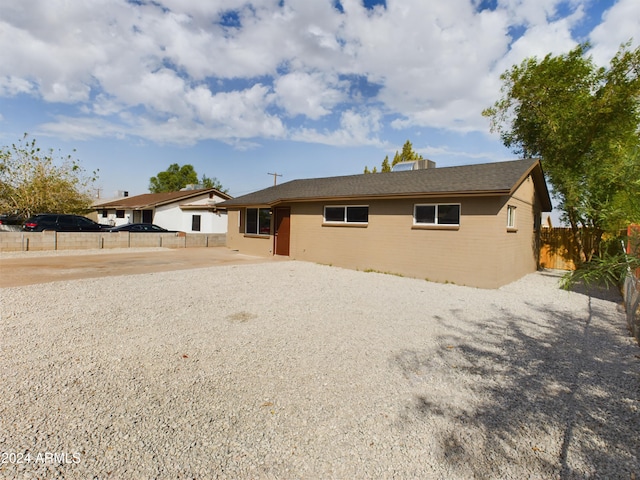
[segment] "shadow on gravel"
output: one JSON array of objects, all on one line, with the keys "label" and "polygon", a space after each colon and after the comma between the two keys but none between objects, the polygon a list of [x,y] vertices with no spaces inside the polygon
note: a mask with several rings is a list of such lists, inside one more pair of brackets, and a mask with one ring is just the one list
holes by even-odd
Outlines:
[{"label": "shadow on gravel", "polygon": [[[403,419],[407,423],[424,421],[433,425],[441,450],[440,457],[456,475],[483,478],[511,478],[515,475],[538,478],[640,478],[640,413],[638,406],[640,391],[639,363],[636,348],[622,345],[615,333],[620,329],[608,326],[615,304],[598,302],[587,296],[588,316],[582,317],[529,304],[530,315],[518,317],[503,309],[496,308],[494,321],[480,323],[467,313],[452,311],[454,320],[436,319],[451,332],[438,340],[439,349],[420,351],[408,350],[400,352],[393,360],[406,378],[411,380],[417,392]],[[449,386],[454,385],[455,397],[434,389],[433,384],[443,380]]]}]

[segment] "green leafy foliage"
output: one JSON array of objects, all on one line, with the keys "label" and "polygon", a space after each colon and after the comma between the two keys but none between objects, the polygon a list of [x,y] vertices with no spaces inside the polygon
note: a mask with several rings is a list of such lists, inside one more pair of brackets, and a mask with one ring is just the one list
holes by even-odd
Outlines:
[{"label": "green leafy foliage", "polygon": [[604,285],[607,287],[614,286],[621,287],[628,272],[633,272],[640,268],[640,257],[626,255],[622,250],[615,253],[605,252],[599,256],[595,256],[588,262],[583,264],[579,269],[569,272],[562,277],[561,284],[562,288],[569,289],[575,285],[581,283],[588,285]]},{"label": "green leafy foliage", "polygon": [[[392,172],[392,167],[401,162],[407,162],[411,161],[422,160],[422,156],[413,150],[413,145],[408,139],[404,144],[401,152],[396,151],[392,162],[389,165],[389,157],[386,155],[381,165],[380,172]],[[377,173],[378,171],[377,167],[375,167],[370,171],[367,165],[365,166],[364,173]]]},{"label": "green leafy foliage", "polygon": [[[604,232],[615,233],[631,222],[639,222],[640,166],[638,159],[640,147],[640,49],[629,51],[629,44],[622,46],[607,68],[597,68],[587,54],[589,46],[584,43],[567,54],[556,56],[547,55],[543,60],[530,58],[501,75],[503,97],[482,113],[490,119],[492,131],[499,133],[505,145],[526,158],[535,157],[541,158],[544,171],[553,188],[556,200],[565,220],[571,225],[581,259],[586,261],[599,256],[601,239]],[[588,251],[581,242],[580,231],[587,229],[595,233],[596,241]]]},{"label": "green leafy foliage", "polygon": [[26,133],[21,140],[0,150],[0,212],[15,213],[25,218],[38,213],[52,212],[59,213],[84,213],[90,209],[92,198],[90,194],[90,188],[97,178],[97,172],[87,175],[78,160],[69,155],[65,156],[56,156],[53,150],[42,151],[34,139],[29,140]]},{"label": "green leafy foliage", "polygon": [[214,188],[220,192],[227,193],[228,189],[224,188],[222,184],[216,177],[210,178],[202,174],[199,184],[206,188]]},{"label": "green leafy foliage", "polygon": [[149,192],[154,193],[158,193],[178,191],[190,184],[198,184],[198,176],[193,166],[188,164],[181,166],[176,163],[170,165],[166,171],[159,172],[156,176],[150,178]]},{"label": "green leafy foliage", "polygon": [[166,171],[159,172],[156,176],[150,178],[149,191],[152,193],[158,193],[178,191],[191,184],[196,184],[200,185],[204,188],[215,188],[222,192],[226,192],[221,183],[216,177],[210,178],[204,175],[198,181],[198,175],[193,166],[189,164],[181,166],[176,163],[170,165]]}]

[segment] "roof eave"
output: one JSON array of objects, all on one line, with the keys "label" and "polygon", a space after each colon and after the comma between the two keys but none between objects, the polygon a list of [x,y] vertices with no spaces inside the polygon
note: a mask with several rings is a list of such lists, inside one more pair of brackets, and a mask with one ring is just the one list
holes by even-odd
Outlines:
[{"label": "roof eave", "polygon": [[270,202],[254,202],[240,203],[229,205],[224,205],[225,208],[264,207],[272,207],[280,204],[289,203],[322,202],[320,201],[330,202],[361,200],[387,200],[409,198],[428,198],[451,197],[464,197],[497,196],[508,195],[512,192],[508,189],[495,189],[493,190],[471,191],[454,191],[432,192],[414,192],[391,194],[342,195],[334,196],[298,197],[277,199]]},{"label": "roof eave", "polygon": [[535,184],[535,191],[538,196],[541,203],[541,208],[543,212],[552,212],[552,204],[540,160],[536,160],[526,172],[522,176],[516,184],[512,188],[510,194],[513,194],[518,187],[524,182],[527,177],[531,175]]}]

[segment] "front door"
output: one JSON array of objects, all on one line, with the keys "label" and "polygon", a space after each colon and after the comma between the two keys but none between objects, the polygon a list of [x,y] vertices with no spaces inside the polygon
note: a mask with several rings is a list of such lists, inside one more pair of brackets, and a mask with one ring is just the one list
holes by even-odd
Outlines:
[{"label": "front door", "polygon": [[275,246],[274,250],[276,255],[289,256],[290,232],[290,207],[280,207],[275,209]]}]

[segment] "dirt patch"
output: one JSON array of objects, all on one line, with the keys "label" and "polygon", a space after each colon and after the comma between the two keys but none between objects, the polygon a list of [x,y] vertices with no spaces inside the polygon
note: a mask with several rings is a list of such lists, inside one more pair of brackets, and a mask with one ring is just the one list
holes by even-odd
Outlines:
[{"label": "dirt patch", "polygon": [[245,255],[224,247],[200,248],[139,250],[132,252],[127,249],[86,251],[69,253],[65,252],[50,252],[50,255],[31,255],[27,252],[16,256],[8,255],[0,257],[0,287],[12,287],[66,280],[149,273],[212,267],[218,265],[226,265],[282,261],[282,257],[260,257]]}]

